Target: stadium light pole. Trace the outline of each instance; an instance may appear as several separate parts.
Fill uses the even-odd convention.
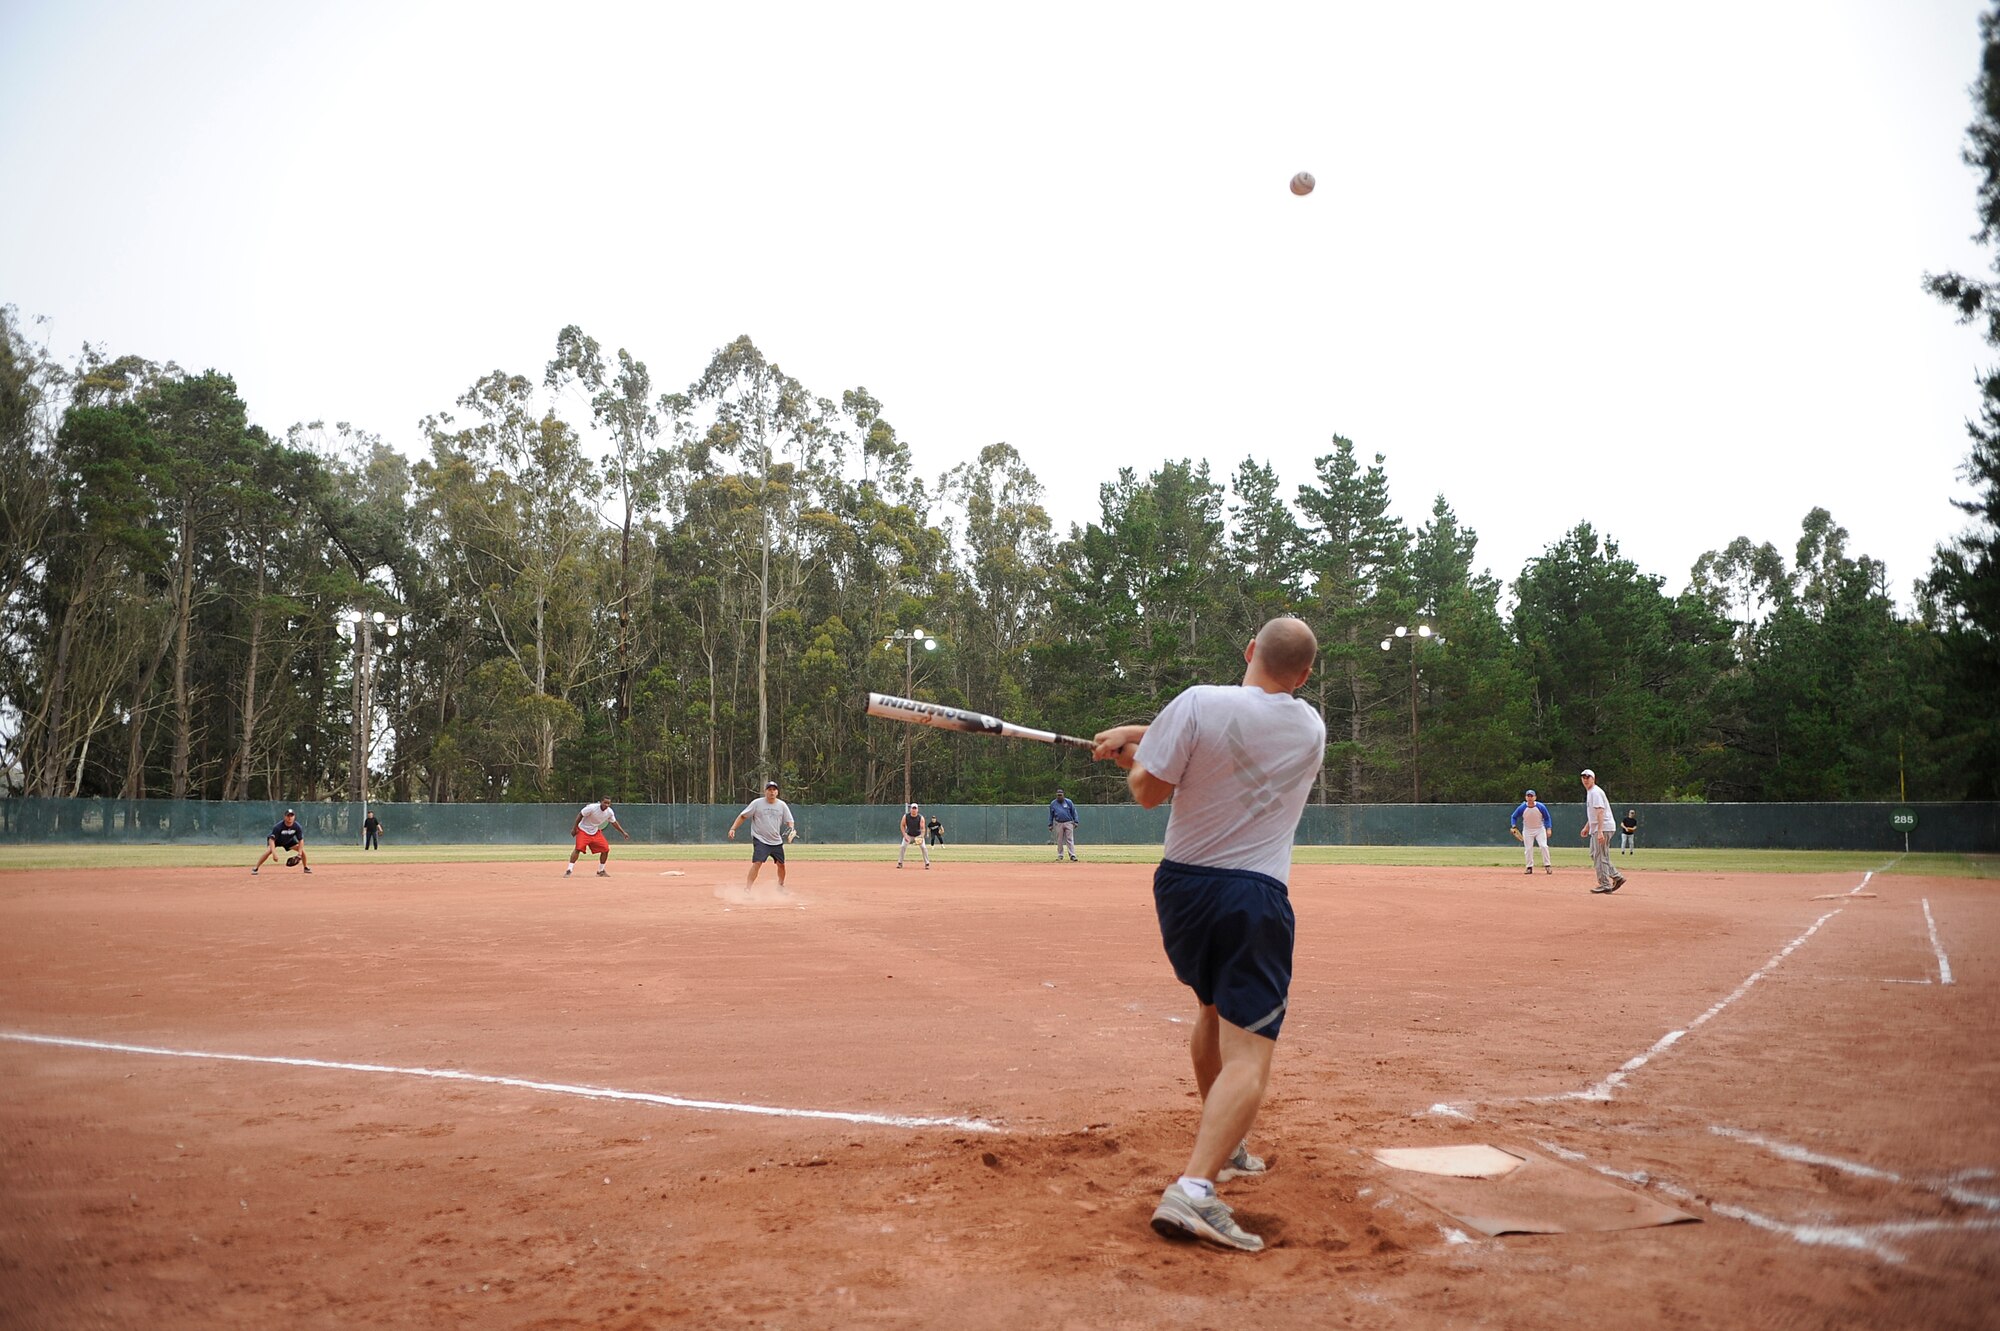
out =
[[[400,632],[400,621],[379,611],[365,612],[357,608],[343,612],[339,618],[340,632],[356,644],[358,657],[353,684],[353,719],[350,760],[351,764],[350,787],[352,801],[361,804],[364,822],[368,808],[367,769],[373,738],[373,673],[377,652],[374,637],[378,628],[392,644]]]
[[[937,641],[918,627],[908,631],[897,631],[887,636],[883,643],[884,650],[892,650],[899,641],[905,647],[906,664],[904,697],[910,697],[913,689],[914,651],[916,644],[921,643],[926,651],[935,651]],[[907,808],[912,799],[912,732],[914,727],[904,726],[904,771],[903,808]]]
[[[1418,670],[1416,654],[1418,641],[1429,640],[1442,644],[1442,637],[1435,636],[1430,626],[1420,623],[1413,629],[1408,626],[1396,626],[1392,637],[1383,639],[1380,644],[1381,650],[1388,652],[1392,650],[1396,640],[1408,639],[1410,643],[1409,664],[1410,728],[1412,755],[1412,804],[1420,803],[1420,759],[1418,717]]]

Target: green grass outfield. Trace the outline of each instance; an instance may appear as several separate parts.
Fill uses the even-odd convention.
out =
[[[1645,851],[1612,859],[1622,870],[1724,873],[1830,873],[1878,871],[1924,876],[2000,879],[2000,855],[1821,851],[1693,849]],[[106,844],[0,845],[0,872],[54,869],[110,869],[140,867],[250,867],[263,848],[256,844]],[[315,864],[331,866],[365,863],[558,862],[567,859],[568,847],[503,844],[385,846],[369,853],[354,846],[318,843],[310,850]],[[1435,847],[1301,846],[1294,851],[1297,864],[1435,867],[1519,867],[1518,847]],[[614,842],[612,861],[682,863],[748,860],[746,845],[660,845]],[[1044,863],[1051,859],[1047,846],[950,845],[932,848],[933,858],[944,863]],[[894,863],[895,844],[817,844],[801,840],[789,852],[797,863],[819,861]],[[1079,848],[1086,863],[1152,864],[1160,859],[1158,845],[1086,846]],[[1563,867],[1588,868],[1588,855],[1578,847],[1556,850],[1556,862]]]

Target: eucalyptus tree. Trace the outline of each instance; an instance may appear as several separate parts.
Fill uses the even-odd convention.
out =
[[[174,638],[177,621],[159,592],[164,585],[162,560],[169,534],[160,530],[163,514],[156,495],[148,510],[132,507],[133,520],[152,534],[144,557],[134,560],[125,593],[118,598],[117,615],[138,643],[131,653],[120,652],[130,675],[119,693],[118,719],[126,730],[127,744],[120,790],[124,798],[135,799],[144,794],[146,740],[159,705],[153,687]],[[180,374],[177,366],[157,364],[135,355],[110,356],[96,346],[86,344],[75,365],[57,376],[61,392],[44,397],[44,413],[60,403],[66,420],[68,411],[134,409],[162,383]],[[129,465],[137,466],[150,492],[166,484],[169,471],[147,424],[142,457]]]
[[[449,769],[453,789],[489,801],[547,801],[559,795],[551,780],[553,743],[573,736],[583,724],[578,706],[536,688],[516,659],[504,656],[489,659],[472,670],[461,706],[437,741],[433,760]]]
[[[799,662],[805,690],[798,703],[815,715],[800,714],[793,729],[812,736],[829,729],[834,746],[816,745],[817,781],[848,798],[870,801],[885,795],[889,740],[912,742],[919,765],[934,746],[922,736],[891,736],[885,727],[848,716],[853,696],[867,690],[903,691],[903,672],[887,669],[896,651],[890,635],[924,628],[944,649],[924,656],[930,672],[915,681],[916,692],[928,697],[952,697],[938,670],[965,668],[969,654],[952,648],[974,632],[961,585],[951,577],[954,518],[940,503],[944,481],[933,491],[918,474],[911,451],[864,386],[846,390],[829,422],[838,445],[827,452],[842,465],[821,479],[817,492],[824,514],[810,523],[815,555],[806,590],[812,619],[811,644]],[[858,476],[847,471],[849,459],[859,466]]]
[[[32,631],[34,674],[28,682],[37,702],[27,711],[21,750],[28,763],[26,794],[52,796],[70,793],[63,776],[78,749],[109,715],[122,711],[111,703],[126,682],[132,645],[120,632],[120,593],[131,596],[127,573],[142,576],[161,565],[161,535],[153,523],[152,485],[157,457],[146,413],[132,404],[111,407],[72,407],[65,416],[53,450],[53,505],[44,536],[37,631]]]
[[[62,367],[43,345],[27,336],[14,305],[0,305],[0,795],[24,789],[28,775],[22,763],[20,718],[36,685],[29,666],[36,629],[31,593],[48,548],[47,532],[54,518],[52,462],[64,398]]]
[[[55,441],[67,395],[67,375],[45,344],[33,341],[21,327],[17,309],[10,305],[0,306],[0,644],[10,640],[11,616],[35,566],[54,513],[52,484]]]
[[[1784,558],[1770,542],[1754,545],[1748,537],[1738,536],[1720,550],[1707,551],[1697,559],[1690,572],[1690,589],[1715,614],[1736,624],[1740,641],[1752,635],[1758,623],[1772,612],[1791,591]]]
[[[795,546],[800,472],[809,466],[823,440],[827,404],[815,399],[744,336],[719,349],[685,396],[697,415],[689,424],[701,433],[695,456],[701,461],[718,456],[737,462],[740,488],[756,518],[758,533],[754,563],[747,561],[757,593],[757,763],[768,770],[770,762],[770,630],[774,607],[789,602],[797,580]]]
[[[419,505],[431,514],[435,543],[426,553],[451,562],[451,571],[485,612],[480,625],[519,668],[533,694],[572,703],[578,691],[594,685],[599,674],[593,653],[593,608],[599,594],[594,545],[603,528],[593,502],[603,487],[569,424],[536,403],[534,387],[526,378],[497,371],[484,376],[457,401],[471,416],[464,426],[447,413],[423,421],[432,456],[415,469]],[[537,783],[546,786],[554,771],[560,728],[544,708],[535,768]]]
[[[614,605],[617,625],[616,652],[617,719],[630,720],[636,667],[633,657],[634,613],[646,593],[638,581],[652,565],[633,556],[635,527],[660,506],[664,461],[654,443],[662,434],[662,410],[670,410],[673,402],[654,400],[648,367],[620,347],[614,368],[608,364],[599,343],[571,324],[558,335],[556,354],[546,367],[544,383],[554,390],[574,385],[588,397],[593,421],[611,437],[610,480],[617,509],[614,522],[618,532],[618,579]]]
[[[413,634],[402,633],[409,608],[406,591],[420,579],[410,500],[415,484],[410,461],[375,435],[340,422],[330,429],[318,422],[292,428],[286,449],[273,462],[292,476],[296,511],[307,522],[314,549],[292,565],[294,579],[309,586],[288,588],[293,599],[308,591],[307,603],[292,605],[294,615],[315,625],[328,665],[343,660],[349,675],[349,702],[343,722],[346,736],[345,783],[349,800],[368,799],[368,778],[379,733],[393,734],[398,745],[389,766],[399,768],[407,717],[402,703],[405,659],[427,625],[412,623]],[[334,724],[334,718],[315,714],[314,729]],[[389,627],[378,627],[375,616],[382,615]],[[323,630],[338,627],[339,638]],[[396,782],[407,788],[407,773]]]
[[[237,507],[233,492],[246,482],[248,411],[231,377],[211,370],[200,375],[183,375],[164,380],[142,399],[159,456],[158,483],[164,523],[172,533],[173,557],[170,598],[173,641],[169,682],[174,730],[169,776],[170,798],[181,799],[191,794],[190,765],[196,735],[196,691],[193,631],[197,615],[214,592],[213,584],[197,577],[204,563],[219,557],[214,545],[223,537]]]
[[[966,632],[960,645],[967,660],[984,667],[986,677],[967,683],[993,700],[992,705],[1018,708],[1028,692],[1023,672],[1025,646],[1045,631],[1049,615],[1054,556],[1052,524],[1043,502],[1043,487],[1016,449],[1003,442],[985,446],[975,459],[946,471],[940,490],[962,517],[960,563],[965,571]]]
[[[228,528],[233,566],[222,581],[223,594],[234,604],[233,628],[242,643],[235,692],[235,742],[220,783],[222,799],[249,799],[253,774],[273,739],[259,730],[268,712],[281,702],[278,690],[306,636],[298,630],[308,618],[306,603],[296,595],[296,580],[312,560],[313,539],[303,507],[317,459],[274,440],[254,424],[248,429],[249,471],[230,496],[234,511]]]

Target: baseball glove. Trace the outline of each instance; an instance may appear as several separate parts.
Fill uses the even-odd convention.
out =
[[[1510,827],[1510,832],[1513,838],[1518,842],[1523,842],[1523,836],[1521,830],[1517,827]]]
[[[296,867],[300,862],[300,857],[294,854],[287,857],[285,863],[287,867]]]

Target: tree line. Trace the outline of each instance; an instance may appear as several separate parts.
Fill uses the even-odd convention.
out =
[[[1004,442],[927,479],[881,403],[862,388],[822,397],[788,375],[746,336],[723,347],[684,389],[660,390],[644,362],[566,327],[538,375],[494,371],[420,424],[420,457],[346,425],[260,428],[229,377],[91,349],[62,364],[9,307],[0,332],[0,784],[16,795],[258,799],[738,801],[775,775],[800,802],[894,802],[904,794],[905,743],[915,798],[939,802],[1036,802],[1058,781],[1087,798],[1117,798],[1119,773],[1043,746],[970,741],[865,718],[863,691],[902,692],[1070,732],[1149,717],[1187,683],[1235,679],[1243,642],[1272,614],[1299,613],[1320,633],[1322,662],[1304,692],[1329,727],[1318,802],[1497,800],[1600,768],[1622,800],[1834,800],[1992,796],[1994,683],[1967,655],[1993,628],[1957,573],[1966,551],[1949,545],[1905,615],[1873,561],[1823,509],[1811,509],[1785,547],[1743,536],[1701,557],[1678,595],[1587,523],[1558,535],[1506,585],[1476,564],[1477,540],[1441,494],[1414,531],[1393,514],[1387,461],[1336,435],[1292,493],[1254,456],[1220,476],[1203,460],[1173,460],[1102,486],[1096,519],[1057,533],[1021,454]]]

